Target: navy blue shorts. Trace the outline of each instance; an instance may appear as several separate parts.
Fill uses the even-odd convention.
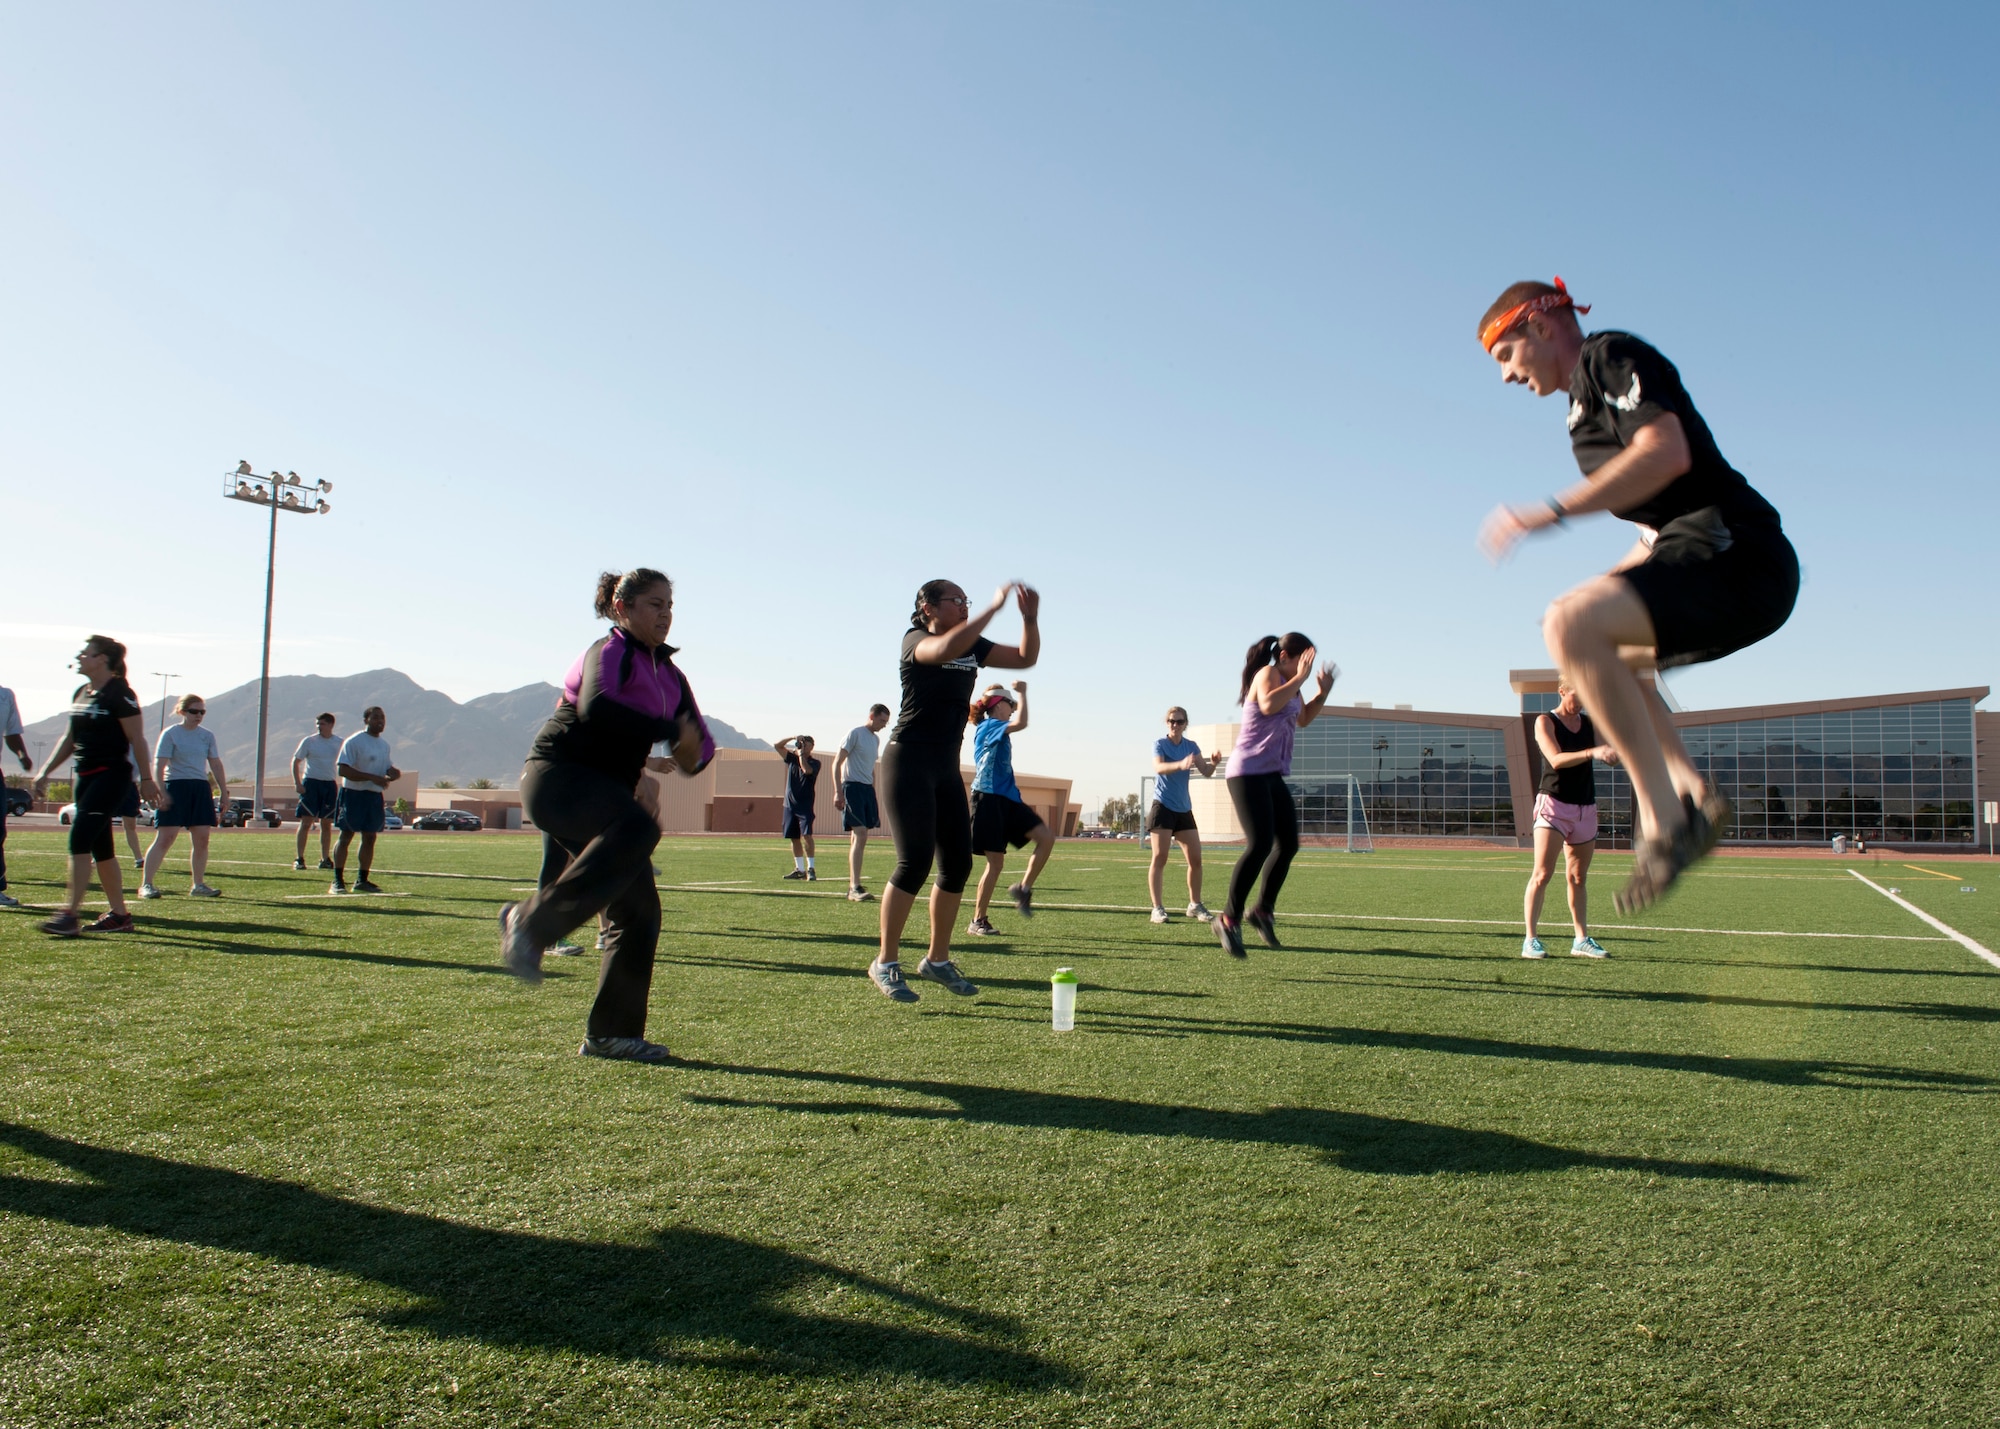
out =
[[[137,785],[128,778],[124,795],[111,816],[118,819],[129,818],[137,819],[141,814],[141,803]]]
[[[842,824],[844,830],[864,829],[871,830],[881,827],[875,789],[872,784],[844,782],[842,788],[844,806]]]
[[[366,834],[380,833],[384,828],[384,799],[382,791],[344,788],[339,793],[336,826],[344,832]]]
[[[815,814],[813,810],[798,811],[787,805],[784,811],[782,834],[786,839],[809,837],[813,835]]]
[[[300,797],[295,811],[297,816],[327,819],[333,818],[337,810],[339,787],[335,780],[306,778],[302,783]]]
[[[1044,821],[1028,806],[1005,795],[975,790],[971,798],[972,850],[974,854],[1003,853],[1010,842],[1017,849],[1025,845]]]
[[[157,810],[153,821],[155,827],[214,827],[218,824],[217,812],[209,780],[205,779],[171,779],[166,783],[165,792],[169,799]]]

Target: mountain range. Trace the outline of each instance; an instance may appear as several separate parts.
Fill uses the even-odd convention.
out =
[[[322,710],[337,715],[336,733],[343,737],[361,729],[361,710],[379,704],[388,718],[384,733],[399,767],[417,771],[426,785],[441,777],[460,783],[485,777],[501,787],[514,787],[532,740],[558,701],[560,690],[544,682],[459,702],[441,692],[424,688],[402,672],[387,668],[341,677],[302,675],[272,677],[266,778],[289,778],[290,758],[300,739],[315,731],[314,719]],[[206,726],[214,733],[231,779],[247,778],[255,763],[259,686],[252,682],[207,698]],[[67,729],[67,713],[39,721],[26,729],[31,749],[52,750]],[[710,729],[720,747],[767,750],[772,748],[709,714]],[[160,733],[160,705],[154,700],[144,710],[149,748]]]

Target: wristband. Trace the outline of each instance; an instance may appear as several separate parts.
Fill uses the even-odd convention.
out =
[[[1560,526],[1565,523],[1568,514],[1558,498],[1552,495],[1545,498],[1545,504],[1553,515],[1553,524]]]

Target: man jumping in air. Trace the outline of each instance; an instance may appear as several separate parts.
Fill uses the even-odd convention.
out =
[[[1574,302],[1559,278],[1552,284],[1522,281],[1507,288],[1481,318],[1477,336],[1510,384],[1523,384],[1538,397],[1566,391],[1572,450],[1585,479],[1532,506],[1496,508],[1481,528],[1480,544],[1495,561],[1505,556],[1523,535],[1604,510],[1640,527],[1640,541],[1615,568],[1559,597],[1545,613],[1544,634],[1550,652],[1630,774],[1638,827],[1633,874],[1614,902],[1622,914],[1649,906],[1723,835],[1730,816],[1728,801],[1709,787],[1685,750],[1662,699],[1638,679],[1633,667],[1672,667],[1714,660],[1767,638],[1789,618],[1799,586],[1798,562],[1775,511],[1723,457],[1672,363],[1643,340],[1619,330],[1583,335]]]

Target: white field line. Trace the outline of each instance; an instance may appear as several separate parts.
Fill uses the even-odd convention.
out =
[[[1948,939],[1919,935],[1903,935],[1821,931],[1754,930],[1646,925],[1596,924],[1600,928],[1611,931],[1670,932],[1730,936],[1940,942]],[[1478,926],[1520,927],[1520,919],[1451,918],[1343,913],[1310,913],[1286,912],[1277,916],[1287,919],[1314,919]],[[1036,908],[1140,913],[1150,911],[1147,905],[1125,905],[1037,902]]]
[[[324,893],[305,895],[283,895],[281,901],[335,900],[346,901],[361,901],[382,898],[406,898],[415,896],[408,892],[386,892],[378,894]]]
[[[1850,874],[1945,935],[1949,939],[1958,943],[1992,966],[2000,969],[2000,956],[1973,939],[1959,932],[1887,888],[1872,881],[1853,869],[1848,869]]]

